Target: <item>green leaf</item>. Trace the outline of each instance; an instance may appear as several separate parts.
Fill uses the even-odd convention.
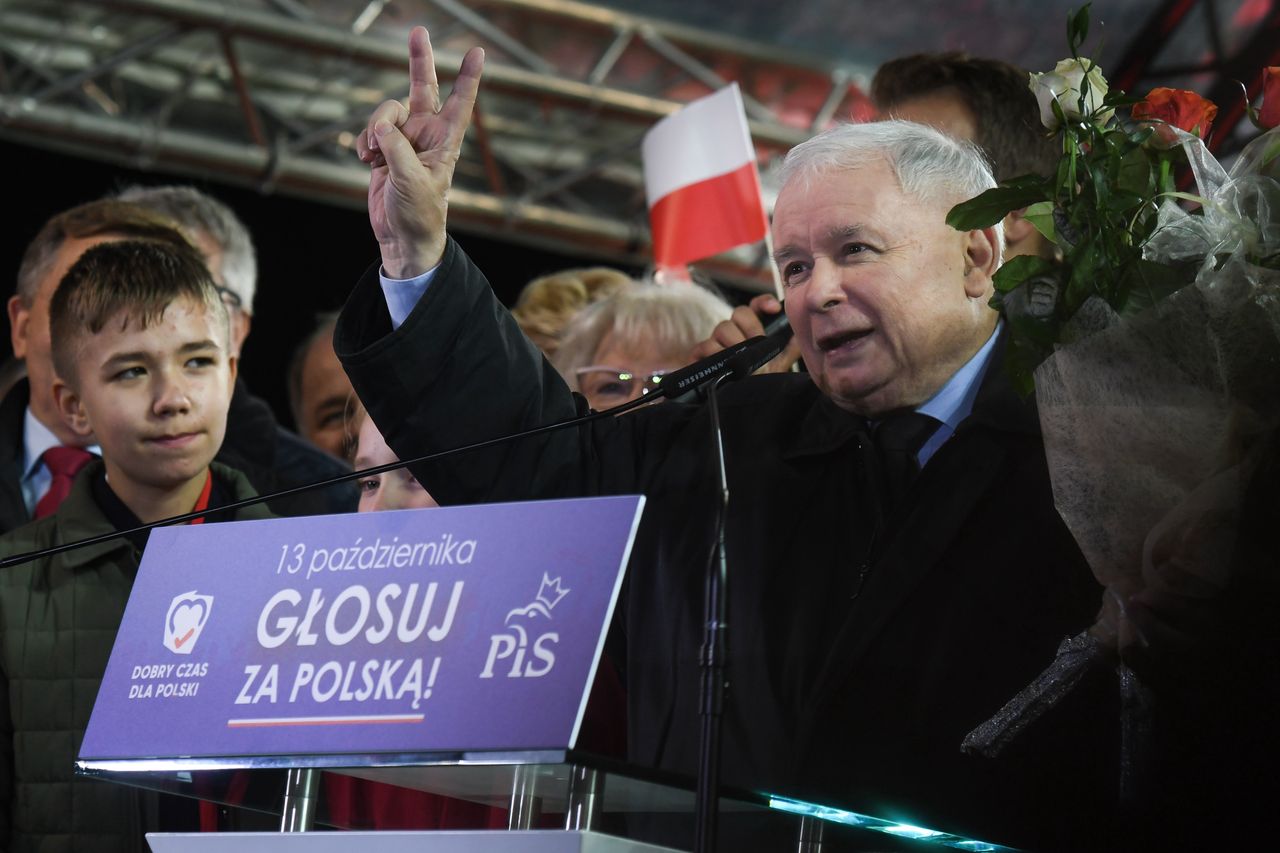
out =
[[[1129,138],[1132,143],[1139,146],[1145,145],[1150,138],[1155,132],[1156,128],[1154,124],[1145,123],[1130,131]]]
[[[1077,162],[1081,152],[1079,140],[1072,135],[1070,149],[1067,157],[1064,158],[1068,167],[1067,177],[1066,181],[1059,181],[1059,186],[1064,188],[1070,197],[1075,195],[1075,188],[1078,182],[1077,171]],[[1055,100],[1054,105],[1055,112],[1062,113],[1060,108]]]
[[[957,205],[951,209],[946,218],[947,224],[961,232],[989,227],[999,222],[1010,212],[1046,199],[1046,190],[1041,181],[1038,186],[1014,187],[998,187],[990,189],[975,198]]]
[[[1023,216],[1041,234],[1049,241],[1056,243],[1056,232],[1053,222],[1054,203],[1050,201],[1044,201],[1028,206]]]
[[[1129,220],[1134,216],[1136,211],[1146,203],[1146,196],[1126,191],[1110,193],[1105,204],[1106,211],[1116,215],[1122,220]]]
[[[1116,176],[1116,188],[1120,191],[1146,197],[1150,195],[1156,190],[1151,159],[1143,148],[1134,145],[1121,158]]]
[[[1127,94],[1122,90],[1117,89],[1110,90],[1103,100],[1103,106],[1112,108],[1132,105],[1143,102],[1146,98]]]
[[[1005,179],[1000,182],[1000,187],[1011,188],[1027,188],[1032,187],[1044,189],[1045,180],[1043,176],[1034,174],[1027,174]]]
[[[1062,299],[1068,317],[1074,314],[1087,298],[1098,292],[1097,284],[1108,280],[1109,271],[1096,269],[1098,253],[1098,247],[1092,235],[1088,235],[1076,246],[1067,259],[1072,269]]]
[[[1201,196],[1190,193],[1178,191],[1164,192],[1160,197],[1165,197],[1174,198],[1195,203],[1203,206],[1207,204],[1208,200]]]
[[[1260,158],[1259,165],[1261,174],[1269,174],[1268,168],[1272,162],[1280,158],[1280,136],[1273,142],[1268,144]]]
[[[1108,166],[1109,176],[1115,192],[1146,197],[1154,193],[1152,158],[1145,149],[1131,141],[1126,133],[1116,133],[1114,143]]]
[[[1111,190],[1109,178],[1105,164],[1092,162],[1089,165],[1089,177],[1092,183],[1097,207],[1101,209],[1109,209]]]
[[[1009,318],[1009,342],[1006,348],[1005,367],[1016,389],[1025,397],[1034,393],[1034,371],[1053,351],[1053,344],[1060,336],[1060,330],[1057,322],[1051,319],[1037,319],[1024,316]]]
[[[1073,52],[1077,50],[1087,38],[1089,29],[1089,9],[1091,4],[1087,3],[1074,14],[1069,14],[1068,21],[1068,40]]]
[[[1070,123],[1060,104],[1059,100],[1055,97],[1050,102],[1051,109],[1060,127],[1065,127]]]
[[[1120,312],[1127,315],[1135,314],[1146,310],[1192,281],[1195,274],[1194,264],[1177,267],[1138,258],[1127,270],[1122,280],[1123,297]]]
[[[1007,261],[998,269],[993,278],[993,283],[997,293],[1008,293],[1031,278],[1044,274],[1054,269],[1054,263],[1047,259],[1032,255],[1019,255]]]

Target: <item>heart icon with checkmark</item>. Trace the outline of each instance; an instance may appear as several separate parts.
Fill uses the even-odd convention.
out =
[[[199,595],[194,590],[175,597],[170,606],[166,619],[165,646],[176,654],[189,654],[208,619],[213,600],[211,596]]]

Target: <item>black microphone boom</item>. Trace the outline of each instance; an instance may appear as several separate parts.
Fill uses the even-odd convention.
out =
[[[326,479],[236,501],[231,503],[166,518],[124,530],[120,530],[0,559],[0,570],[44,557],[118,538],[126,537],[159,527],[185,523],[199,518],[229,513],[250,506],[318,488],[323,488],[460,453],[481,449],[525,437],[529,437],[617,415],[654,401],[655,397],[649,394],[604,411],[591,411],[586,414],[535,427],[515,433],[484,440],[463,446],[434,452],[410,459],[397,461],[335,476]]]
[[[421,456],[373,467],[215,507],[171,517],[138,526],[0,559],[0,570],[47,556],[165,526],[185,523],[198,518],[229,513],[245,507],[317,488],[322,488],[459,453],[475,450],[620,414],[653,402],[661,397],[672,398],[688,395],[723,375],[726,382],[748,375],[781,352],[791,334],[789,326],[765,336],[757,336],[667,375],[659,387],[657,394],[651,394],[606,410],[566,419],[515,433]]]
[[[687,399],[687,395],[715,380],[733,381],[748,376],[781,353],[792,335],[792,331],[784,316],[769,334],[751,338],[706,357],[692,364],[666,375],[660,385],[661,392],[669,399]]]

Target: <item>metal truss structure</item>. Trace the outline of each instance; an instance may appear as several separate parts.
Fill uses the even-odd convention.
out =
[[[1244,119],[1246,100],[1255,101],[1261,96],[1263,67],[1280,65],[1280,3],[1275,0],[1161,0],[1140,32],[1135,33],[1120,62],[1113,68],[1111,84],[1138,94],[1155,85],[1193,89],[1220,106],[1209,148],[1222,159],[1238,151],[1256,132]]]
[[[762,165],[838,115],[868,109],[860,88],[866,69],[840,67],[711,33],[562,0],[427,0],[412,3],[267,0],[240,3],[209,0],[82,0],[75,2],[6,2],[0,10],[0,132],[9,138],[142,168],[175,171],[334,203],[363,206],[368,170],[353,156],[354,137],[377,102],[407,95],[407,29],[416,22],[428,25],[445,87],[468,45],[480,43],[488,54],[482,91],[449,204],[452,225],[569,252],[584,251],[643,266],[648,257],[648,231],[638,147],[645,129],[686,102],[736,79],[740,83]],[[758,250],[717,258],[713,273],[749,287],[769,281]]]
[[[875,63],[860,64],[570,0],[0,0],[0,137],[145,169],[162,169],[314,200],[363,207],[368,171],[354,158],[353,141],[374,105],[406,94],[406,32],[412,24],[426,24],[430,30],[445,87],[468,46],[481,43],[489,55],[472,130],[450,195],[452,226],[558,250],[643,266],[650,256],[639,151],[642,135],[656,121],[702,95],[735,79],[741,87],[761,165],[837,118],[868,117],[873,111],[864,93]],[[1150,0],[1146,27],[1112,48],[1120,55],[1112,80],[1133,92],[1179,84],[1242,107],[1221,117],[1216,143],[1227,153],[1238,137],[1222,131],[1239,122],[1243,107],[1234,79],[1255,88],[1261,65],[1280,63],[1280,3],[1275,0]],[[760,248],[728,254],[701,266],[728,283],[758,289],[770,283]],[[805,0],[806,11],[875,5],[850,0]],[[1056,57],[1006,56],[1028,67],[1049,67]],[[1009,4],[992,2],[989,12],[1009,18]],[[919,50],[938,49],[924,37]]]

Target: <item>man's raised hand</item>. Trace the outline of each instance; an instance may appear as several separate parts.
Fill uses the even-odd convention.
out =
[[[369,220],[380,247],[384,272],[391,278],[410,278],[437,265],[444,251],[448,192],[476,98],[485,52],[476,46],[466,53],[449,98],[442,105],[431,44],[425,27],[414,27],[409,36],[410,66],[410,87],[408,107],[396,100],[383,101],[372,113],[366,127],[357,140],[357,153],[362,161],[372,165],[368,197]]]

